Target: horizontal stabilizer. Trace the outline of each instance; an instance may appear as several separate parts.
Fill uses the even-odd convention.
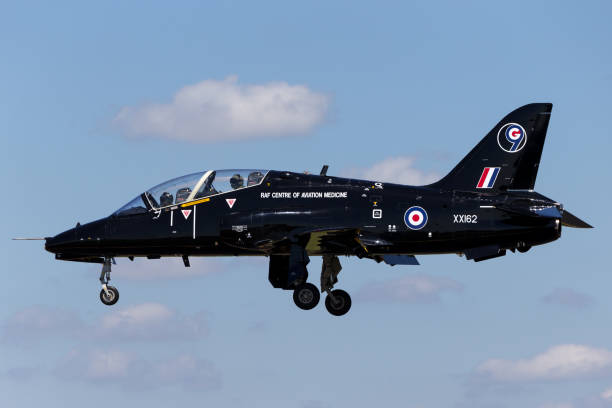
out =
[[[411,255],[384,255],[383,258],[384,262],[392,266],[397,265],[420,265],[418,261],[415,256]]]
[[[532,205],[531,202],[523,200],[518,200],[509,204],[501,204],[494,207],[498,209],[513,214],[530,217],[557,218],[562,218],[562,215],[556,205]]]
[[[556,206],[551,206],[547,207],[535,207],[530,210],[535,214],[540,217],[555,218],[561,218],[562,216],[559,210]]]
[[[563,227],[564,226],[574,228],[593,228],[593,227],[584,221],[575,216],[568,211],[564,209],[563,214],[561,219]]]

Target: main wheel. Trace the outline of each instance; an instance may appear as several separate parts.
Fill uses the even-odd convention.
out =
[[[518,246],[517,249],[519,252],[524,253],[530,250],[531,248],[532,247],[524,244]]]
[[[293,293],[293,298],[296,305],[300,308],[304,310],[308,310],[312,309],[317,306],[320,299],[320,295],[317,287],[310,283],[303,283],[296,288]]]
[[[325,301],[325,305],[329,313],[336,316],[341,316],[345,314],[350,310],[352,302],[349,294],[342,290],[338,289],[331,292],[334,298],[334,300],[328,295]]]
[[[115,287],[111,286],[107,286],[108,294],[102,289],[100,293],[100,298],[102,302],[106,305],[111,306],[115,304],[119,299],[119,293],[117,289]]]

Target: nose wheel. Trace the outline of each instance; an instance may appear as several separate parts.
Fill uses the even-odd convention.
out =
[[[100,281],[102,285],[102,288],[100,292],[100,299],[104,305],[111,306],[116,304],[119,299],[119,291],[114,287],[107,284],[110,280],[111,266],[111,262],[115,264],[114,258],[106,258],[104,261],[100,277]]]
[[[103,304],[110,306],[114,305],[118,301],[119,297],[119,293],[117,289],[114,287],[109,285],[105,285],[100,292],[100,298]]]

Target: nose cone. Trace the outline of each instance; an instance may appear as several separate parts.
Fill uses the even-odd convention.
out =
[[[102,219],[83,225],[77,225],[77,227],[67,230],[51,238],[46,238],[45,249],[48,251],[56,254],[63,253],[69,253],[75,251],[79,252],[95,243],[99,243],[106,235],[106,229],[107,219]]]
[[[70,246],[74,244],[76,240],[76,228],[72,228],[57,235],[53,237],[46,239],[45,248],[48,251],[54,253],[62,252],[64,250],[70,248]]]

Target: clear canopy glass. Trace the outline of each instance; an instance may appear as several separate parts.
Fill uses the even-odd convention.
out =
[[[147,190],[147,195],[153,207],[158,208],[181,203],[187,201],[197,185],[206,173],[204,171],[183,176],[167,181]]]
[[[147,211],[146,207],[140,195],[135,198],[115,212],[114,215],[122,215],[120,216],[139,214],[146,213]]]
[[[211,170],[204,172],[193,173],[164,182],[146,191],[145,194],[154,208],[161,208],[214,195],[254,186],[261,183],[268,170],[248,169],[231,169],[229,170]],[[128,215],[146,212],[145,204],[139,196],[115,212],[116,215]]]
[[[265,170],[241,169],[234,169],[232,170],[216,170],[207,175],[206,180],[201,186],[195,194],[194,199],[205,197],[212,195],[225,193],[244,188],[260,184],[266,172]]]

